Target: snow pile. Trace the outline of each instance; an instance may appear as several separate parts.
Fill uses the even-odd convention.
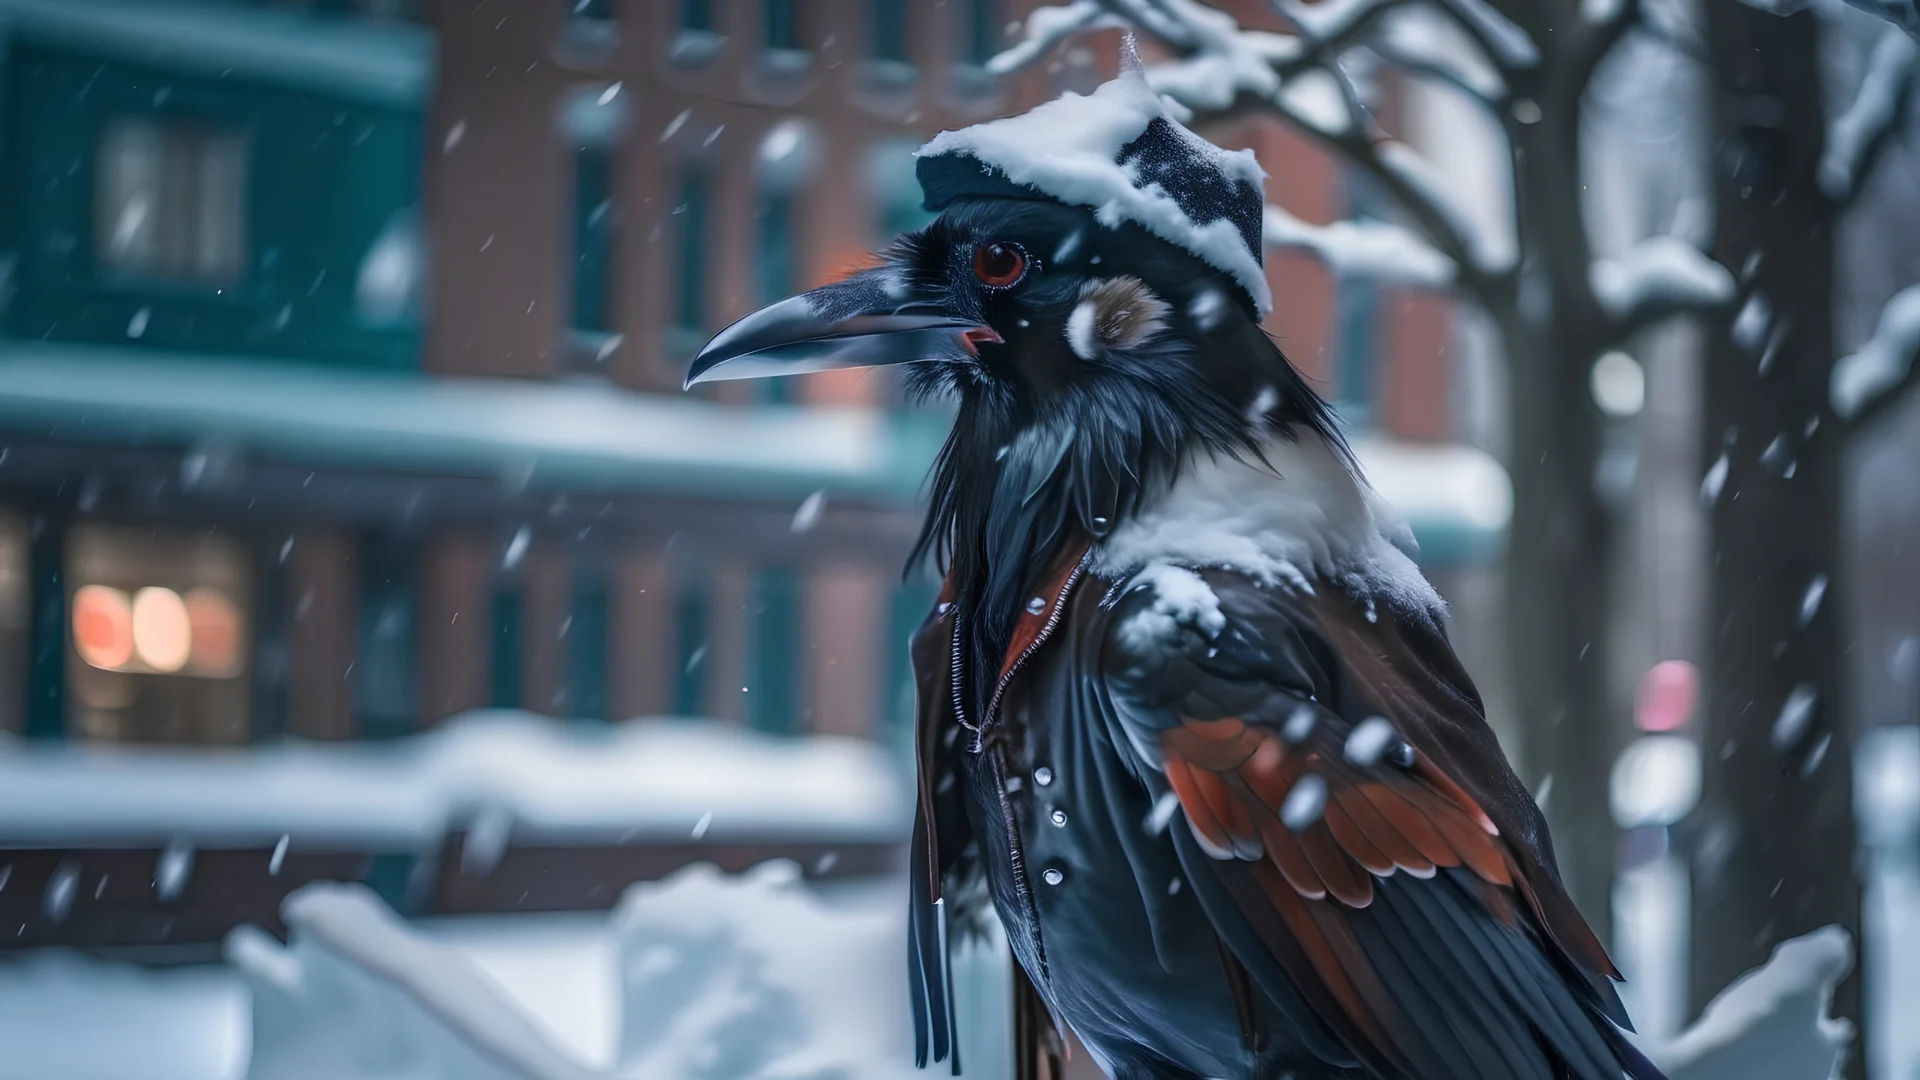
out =
[[[557,1037],[523,997],[433,930],[407,926],[361,886],[314,885],[293,894],[283,910],[293,938],[286,947],[248,928],[229,937],[228,957],[254,990],[253,1059],[246,1080],[528,1080],[904,1080],[914,1074],[900,954],[905,914],[892,892],[826,899],[810,891],[791,862],[770,862],[735,878],[703,865],[630,889],[609,922],[605,946],[615,955],[616,1049],[606,1057]],[[570,977],[550,967],[541,974],[551,981]]]
[[[924,175],[928,162],[948,156],[974,159],[1014,184],[1036,189],[1066,204],[1092,208],[1101,224],[1111,228],[1130,222],[1179,247],[1231,277],[1245,291],[1263,316],[1271,307],[1271,295],[1256,251],[1251,251],[1233,221],[1222,215],[1203,222],[1190,217],[1180,195],[1156,182],[1135,186],[1145,165],[1136,158],[1122,164],[1121,152],[1144,134],[1155,120],[1166,122],[1183,156],[1181,168],[1194,174],[1215,173],[1227,183],[1261,189],[1265,176],[1251,151],[1226,152],[1180,126],[1145,79],[1137,73],[1127,73],[1098,87],[1090,96],[1067,93],[1018,115],[941,133],[916,152]]]
[[[1820,1080],[1836,1076],[1853,1038],[1852,1025],[1827,1015],[1835,985],[1853,968],[1853,945],[1847,933],[1836,925],[1778,944],[1765,966],[1739,977],[1710,1001],[1697,1022],[1669,1043],[1646,1050],[1671,1080],[1749,1080],[1766,1077],[1781,1080]]]
[[[1603,309],[1616,319],[1630,319],[1653,312],[1683,307],[1710,306],[1731,300],[1737,288],[1730,272],[1684,239],[1672,236],[1659,236],[1641,241],[1617,258],[1597,258],[1591,266],[1590,279],[1594,294]]]
[[[1836,361],[1830,377],[1830,399],[1833,410],[1844,419],[1852,419],[1908,376],[1920,347],[1920,285],[1913,285],[1895,294],[1883,307],[1873,336],[1855,352]]]
[[[622,991],[620,1077],[737,1080],[816,1077],[838,1080],[891,1080],[911,1074],[911,1026],[898,975],[905,932],[904,905],[853,907],[830,903],[806,888],[796,864],[774,860],[732,879],[710,866],[692,866],[663,881],[631,887],[614,916]]]
[[[0,840],[13,843],[168,843],[182,838],[206,846],[334,841],[412,850],[479,821],[498,823],[500,833],[603,835],[615,839],[685,839],[704,818],[709,840],[803,837],[818,840],[888,843],[902,839],[910,810],[892,763],[880,746],[860,740],[827,737],[783,738],[713,721],[641,720],[615,724],[571,724],[510,710],[487,710],[458,716],[423,734],[383,743],[290,743],[236,750],[0,742]]]
[[[1264,210],[1264,241],[1273,248],[1309,250],[1337,276],[1438,288],[1452,284],[1457,271],[1453,261],[1404,227],[1386,222],[1338,221],[1322,226],[1303,221],[1271,202]]]
[[[249,1056],[246,991],[225,970],[214,968],[151,970],[130,964],[107,963],[67,950],[31,950],[0,961],[0,1080],[240,1080]]]
[[[515,1002],[467,956],[423,937],[400,921],[373,893],[360,885],[309,885],[288,898],[282,910],[293,940],[286,948],[255,928],[241,928],[228,937],[227,959],[245,975],[253,993],[253,1052],[247,1080],[398,1080],[419,1077],[469,1078],[473,1080],[583,1080],[598,1075]]]

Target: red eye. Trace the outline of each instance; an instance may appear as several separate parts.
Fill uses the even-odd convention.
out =
[[[974,253],[973,268],[977,278],[984,284],[992,288],[1006,288],[1016,284],[1025,277],[1028,267],[1027,254],[1018,245],[1001,242],[991,242],[978,246]]]

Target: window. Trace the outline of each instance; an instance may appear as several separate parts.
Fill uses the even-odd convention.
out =
[[[908,17],[906,0],[871,0],[871,54],[876,60],[908,62]]]
[[[798,50],[804,47],[800,40],[797,9],[799,0],[764,0],[763,21],[765,47],[770,50]]]
[[[29,531],[23,519],[0,514],[0,732],[23,733],[26,724],[25,709],[29,698],[28,671],[31,580]]]
[[[869,152],[868,169],[869,186],[873,194],[872,204],[877,210],[874,223],[876,241],[883,246],[903,233],[924,227],[936,216],[923,209],[921,189],[916,176],[914,154],[918,144],[915,140],[890,138],[876,141]]]
[[[358,637],[354,670],[356,698],[355,710],[361,732],[370,738],[399,735],[413,730],[418,709],[416,688],[417,666],[416,598],[417,590],[415,552],[412,545],[394,539],[376,538],[362,548],[358,611]]]
[[[237,281],[245,270],[247,141],[243,136],[186,125],[120,120],[106,127],[98,143],[95,197],[95,253],[102,266],[135,275],[213,282]]]
[[[1001,40],[1002,28],[997,0],[966,0],[958,5],[965,24],[961,27],[961,38],[967,60],[974,65],[984,67],[989,59],[997,52]]]
[[[242,549],[225,537],[79,525],[69,536],[66,555],[68,655],[71,724],[83,738],[119,741],[237,742],[248,735],[249,675],[252,655],[251,578]]]
[[[490,607],[490,642],[491,704],[496,708],[521,708],[521,674],[523,623],[523,600],[518,580],[499,580],[495,586]]]
[[[705,662],[709,629],[709,593],[702,581],[689,574],[681,576],[674,602],[675,639],[677,650],[674,680],[673,710],[676,715],[690,717],[705,715]]]
[[[609,592],[606,574],[598,569],[583,569],[576,572],[573,587],[573,599],[566,629],[566,686],[571,715],[582,718],[607,720],[607,669]]]
[[[1335,403],[1344,419],[1357,428],[1372,424],[1381,314],[1377,287],[1370,278],[1350,274],[1337,280],[1337,347],[1333,377]],[[1377,217],[1381,198],[1369,177],[1349,171],[1346,178],[1348,216],[1358,221]]]
[[[760,572],[754,579],[749,636],[747,715],[752,727],[771,732],[792,732],[798,729],[798,661],[800,586],[798,574],[789,569],[771,569]]]
[[[757,271],[760,303],[768,304],[793,294],[798,276],[796,265],[797,258],[793,233],[793,195],[786,191],[763,192],[759,224]],[[779,402],[790,400],[794,387],[791,378],[760,379],[758,388],[764,401]]]
[[[707,176],[703,167],[691,164],[683,175],[680,200],[672,212],[678,219],[679,262],[681,277],[676,323],[680,328],[698,333],[705,325],[705,293]]]
[[[608,148],[600,146],[583,146],[575,154],[575,264],[573,278],[573,324],[576,329],[595,332],[609,330],[610,268],[613,249],[612,154]]]

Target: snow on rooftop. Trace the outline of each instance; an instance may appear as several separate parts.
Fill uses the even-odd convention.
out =
[[[153,843],[187,840],[202,846],[270,846],[289,835],[293,845],[334,841],[414,850],[482,821],[515,834],[685,840],[705,818],[707,840],[797,838],[886,843],[902,838],[909,809],[892,761],[878,744],[836,737],[785,738],[715,721],[642,720],[610,725],[562,722],[507,710],[490,710],[457,716],[427,733],[382,743],[289,743],[238,749],[0,743],[0,843]]]
[[[944,432],[945,420],[925,415],[891,415],[863,409],[774,406],[738,408],[678,395],[651,395],[596,384],[477,378],[440,378],[303,365],[275,359],[192,356],[115,347],[0,339],[0,426],[84,441],[188,447],[211,439],[309,464],[493,477],[539,489],[635,490],[802,501],[817,492],[903,504],[914,501]],[[1416,446],[1361,437],[1354,445],[1367,477],[1412,527],[1429,554],[1452,559],[1451,544],[1433,544],[1434,537],[1464,537],[1471,558],[1488,553],[1507,523],[1510,501],[1505,473],[1489,454],[1467,446]],[[1390,255],[1390,243],[1367,255]]]
[[[291,7],[205,2],[201,0],[0,0],[0,29],[37,40],[72,44],[90,56],[109,53],[169,70],[187,70],[216,77],[229,76],[351,96],[403,107],[419,107],[432,81],[435,61],[434,35],[427,28],[398,21],[318,17]]]
[[[708,495],[722,493],[798,498],[815,489],[901,500],[912,499],[939,440],[877,411],[842,408],[735,408],[680,395],[644,394],[597,384],[478,378],[447,378],[303,365],[277,360],[157,354],[122,348],[8,340],[0,344],[0,423],[85,440],[190,445],[210,437],[319,464],[403,469],[520,479],[534,487],[648,488]]]

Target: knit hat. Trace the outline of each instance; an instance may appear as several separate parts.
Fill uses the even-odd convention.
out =
[[[957,199],[972,197],[1045,199],[1093,209],[1098,221],[1110,228],[1129,221],[1226,274],[1238,285],[1255,317],[1265,317],[1272,304],[1262,266],[1263,172],[1249,149],[1230,153],[1180,125],[1133,64],[1129,70],[1085,96],[1069,92],[1022,114],[941,133],[918,150],[916,168],[928,211],[938,212]]]

